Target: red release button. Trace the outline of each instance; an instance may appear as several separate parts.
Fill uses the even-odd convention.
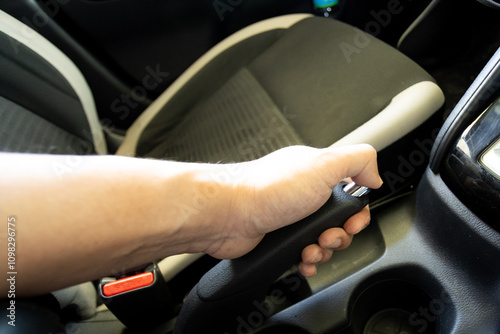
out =
[[[136,289],[148,286],[152,284],[154,280],[154,276],[152,272],[148,272],[146,273],[140,274],[111,282],[104,285],[102,289],[105,296],[109,297]]]

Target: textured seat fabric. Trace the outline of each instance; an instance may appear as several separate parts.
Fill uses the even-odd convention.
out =
[[[299,144],[321,147],[331,145],[382,112],[397,95],[422,82],[433,82],[432,78],[416,64],[393,48],[353,27],[334,20],[298,15],[292,17],[292,24],[286,26],[269,24],[265,30],[252,33],[226,48],[208,61],[168,99],[155,101],[151,116],[146,121],[139,119],[131,128],[140,127],[135,136],[127,134],[125,141],[132,150],[119,150],[119,154],[185,161],[219,162],[244,161],[255,159],[282,147]],[[49,152],[74,153],[89,153],[94,149],[67,150],[67,147],[78,146],[77,141],[66,142],[70,138],[57,131],[49,131],[48,122],[83,140],[102,147],[103,140],[95,140],[102,131],[84,117],[90,115],[73,101],[89,104],[68,80],[78,76],[74,73],[61,75],[56,63],[37,53],[36,49],[16,41],[16,33],[0,33],[0,41],[4,47],[0,55],[0,66],[5,69],[0,86],[0,95],[24,107],[39,117],[29,117],[32,123],[40,121],[39,129],[43,129],[46,142],[51,135],[60,136],[51,141]],[[29,140],[24,145],[14,147],[9,151],[43,152],[26,148],[33,143],[29,137],[19,136],[18,141]],[[12,120],[17,117],[29,118],[26,112],[8,116]],[[385,130],[381,130],[384,136],[398,140]],[[45,45],[37,51],[45,50],[51,42],[45,41]],[[34,95],[26,99],[30,89],[34,91]],[[17,45],[18,53],[8,45]],[[421,121],[430,114],[428,109]],[[423,93],[422,100],[430,98]]]
[[[37,153],[58,154],[74,154],[81,155],[95,153],[90,142],[82,139],[58,127],[41,117],[14,103],[0,96],[0,151],[7,152]]]
[[[265,155],[283,147],[303,143],[286,117],[248,70],[244,68],[239,71],[214,94],[191,110],[174,129],[164,136],[164,140],[144,156],[185,161],[224,162],[235,162],[252,160]]]
[[[412,61],[388,45],[352,27],[337,21],[311,17],[300,21],[287,29],[274,29],[248,38],[222,52],[208,63],[167,102],[143,130],[138,140],[136,154],[140,156],[181,160],[214,162],[221,161],[245,161],[259,157],[282,147],[297,144],[304,144],[317,147],[329,146],[372,118],[389,105],[395,96],[420,82],[435,82],[428,74]]]
[[[5,132],[0,138],[0,148],[5,151],[69,154],[106,153],[104,136],[96,113],[91,91],[81,73],[71,60],[51,43],[21,22],[0,11],[0,97],[2,97],[2,123],[9,122],[1,125]],[[11,138],[17,134],[17,138]]]

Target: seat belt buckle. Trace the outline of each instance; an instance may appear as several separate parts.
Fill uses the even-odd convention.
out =
[[[121,275],[114,277],[105,277],[100,280],[98,288],[98,294],[100,299],[108,308],[123,324],[129,328],[152,328],[170,320],[174,315],[174,309],[171,295],[166,282],[156,263],[150,263],[146,265],[132,269]]]

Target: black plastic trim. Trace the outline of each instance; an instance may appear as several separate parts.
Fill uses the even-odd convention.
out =
[[[443,163],[447,153],[455,141],[470,124],[491,103],[498,95],[500,91],[500,48],[499,48],[477,77],[461,99],[445,122],[438,135],[430,156],[430,168],[434,173],[438,173],[440,167]]]
[[[500,9],[500,1],[496,0],[478,0],[480,3],[486,6],[497,9]]]
[[[498,100],[493,104],[456,140],[454,147],[452,147],[441,169],[441,174],[444,181],[457,196],[475,213],[496,228],[500,230],[500,180],[498,179],[480,163],[482,154],[500,137],[500,116],[497,111],[500,111],[500,99],[496,99]]]

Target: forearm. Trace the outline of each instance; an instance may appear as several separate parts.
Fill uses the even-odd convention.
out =
[[[201,251],[210,243],[212,221],[222,219],[228,210],[219,204],[225,201],[215,197],[225,196],[225,186],[209,176],[214,165],[192,164],[108,156],[77,158],[73,157],[37,155],[9,155],[1,154],[0,201],[6,229],[7,217],[16,216],[17,287],[20,294],[30,294],[46,292],[80,282],[119,272],[155,259],[177,253]],[[2,248],[2,267],[7,267],[7,250]],[[2,244],[6,245],[6,234],[2,233]]]

